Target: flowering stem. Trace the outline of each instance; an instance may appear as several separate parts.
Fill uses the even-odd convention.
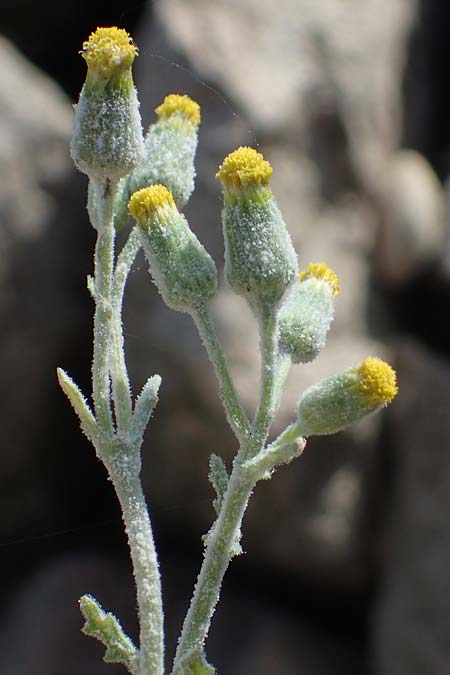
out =
[[[202,654],[203,646],[207,636],[212,618],[219,596],[223,578],[232,557],[236,542],[239,538],[241,523],[251,494],[258,477],[243,464],[245,460],[258,454],[263,449],[274,413],[277,354],[276,339],[276,313],[270,308],[265,308],[261,319],[262,367],[262,376],[260,401],[254,422],[235,459],[232,471],[218,517],[209,535],[202,566],[179,641],[175,657],[172,675],[183,675],[183,663],[193,653]],[[225,401],[227,395],[223,393]]]
[[[122,308],[125,285],[133,262],[140,247],[140,242],[136,226],[130,234],[118,257],[113,277],[112,294],[112,338],[111,371],[112,389],[118,430],[124,434],[130,431],[132,408],[129,379],[125,361],[123,331],[122,326]]]
[[[229,424],[240,442],[241,442],[248,436],[249,430],[249,423],[244,412],[232,381],[223,351],[214,326],[212,322],[210,313],[206,303],[199,303],[195,309],[192,315],[214,368],[219,384],[221,396]]]
[[[111,342],[110,341],[112,312],[111,301],[112,279],[114,260],[114,245],[115,233],[113,225],[113,202],[116,185],[108,181],[103,182],[93,181],[92,187],[96,194],[97,213],[95,217],[99,220],[95,225],[98,233],[95,254],[95,275],[94,279],[95,299],[94,334],[94,345],[92,369],[93,394],[94,408],[97,421],[101,429],[111,436],[114,432],[110,402],[110,374],[109,370]]]
[[[216,522],[208,538],[208,544],[201,569],[179,641],[175,657],[172,675],[184,675],[183,662],[193,653],[202,654],[203,646],[208,633],[213,613],[218,600],[223,578],[232,556],[232,550],[239,535],[240,527],[245,510],[254,485],[253,479],[249,479],[247,472],[235,464],[223,501],[222,507]]]
[[[271,306],[263,306],[260,319],[260,334],[262,359],[261,364],[261,392],[259,405],[252,426],[252,434],[250,443],[240,451],[239,458],[246,460],[256,455],[264,446],[274,415],[277,395],[277,370],[278,360],[277,355],[277,314]]]

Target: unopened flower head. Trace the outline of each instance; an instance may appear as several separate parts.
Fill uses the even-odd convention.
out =
[[[194,163],[198,140],[198,127],[200,123],[200,106],[187,95],[169,94],[156,109],[157,120],[149,126],[145,139],[144,156],[138,167],[121,183],[120,190],[122,194],[116,210],[115,224],[118,229],[125,223],[128,217],[127,202],[133,193],[145,187],[158,184],[166,186],[171,193],[178,209],[183,209],[194,189],[195,169]]]
[[[98,28],[83,45],[82,55],[88,66],[87,76],[78,103],[75,107],[75,117],[71,145],[71,156],[78,168],[90,177],[103,181],[107,179],[117,181],[131,172],[142,159],[144,148],[138,99],[133,83],[131,69],[137,50],[125,29],[111,28]]]
[[[369,403],[375,407],[385,405],[391,402],[398,392],[396,380],[396,373],[387,363],[376,357],[367,357],[356,369],[359,379],[358,388],[362,395],[366,398]]]
[[[263,155],[252,148],[248,147],[241,147],[231,153],[225,158],[216,175],[223,185],[226,197],[238,197],[243,194],[251,193],[262,190],[264,194],[270,191],[268,187],[270,178],[272,174],[272,168],[269,162],[264,159]]]
[[[260,152],[248,147],[241,147],[226,157],[216,174],[223,184],[224,194],[224,205],[222,214],[225,245],[225,271],[228,283],[238,293],[245,296],[253,307],[258,310],[264,305],[275,305],[298,274],[296,254],[280,211],[273,197],[268,183],[273,169]]]
[[[92,85],[118,78],[125,73],[130,73],[133,62],[138,51],[130,35],[125,30],[114,27],[107,28],[97,28],[83,44],[83,48],[81,54],[88,66],[87,82]]]
[[[166,304],[173,309],[190,313],[198,306],[211,298],[217,290],[217,274],[214,262],[190,228],[185,218],[179,213],[172,196],[165,186],[154,185],[142,189],[133,194],[129,203],[129,211],[141,228],[141,242],[148,261],[152,277]]]
[[[187,95],[169,94],[164,100],[155,110],[159,120],[169,118],[175,115],[182,117],[187,120],[192,124],[197,127],[199,126],[201,120],[200,111],[200,106]]]
[[[146,229],[148,224],[157,216],[161,217],[165,209],[177,209],[171,192],[164,185],[153,185],[135,192],[130,199],[128,207],[131,215],[135,219],[142,229]]]
[[[300,282],[293,286],[282,306],[279,317],[279,339],[280,349],[291,357],[293,363],[308,363],[316,358],[325,344],[327,334],[330,328],[334,311],[334,297],[339,291],[339,280],[335,273],[323,263],[311,263],[306,270],[300,274]]]
[[[377,410],[391,402],[397,394],[398,390],[395,371],[385,362],[378,358],[368,357],[359,365],[325,379],[307,389],[300,399],[297,406],[298,424],[300,434],[304,436],[330,434],[344,428],[366,415]]]
[[[313,279],[322,280],[328,284],[333,296],[336,296],[340,290],[339,280],[336,274],[324,263],[310,263],[305,271],[300,274],[300,280],[304,281],[308,279]]]

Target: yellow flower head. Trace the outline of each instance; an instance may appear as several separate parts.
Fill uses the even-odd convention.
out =
[[[358,389],[373,405],[377,407],[391,402],[398,392],[396,380],[396,373],[387,363],[378,358],[371,357],[367,357],[356,369],[359,379]]]
[[[130,69],[138,52],[137,47],[135,46],[131,37],[124,29],[120,29],[116,27],[108,28],[97,28],[83,44],[83,49],[81,54],[87,63],[89,72],[98,78],[107,79],[111,77],[114,73]]]
[[[267,187],[272,173],[272,168],[269,162],[264,159],[263,155],[252,148],[248,147],[240,147],[225,158],[216,175],[226,189],[238,192],[261,187]]]
[[[176,208],[172,194],[167,188],[162,185],[154,185],[136,191],[130,198],[128,206],[129,211],[133,218],[143,227],[159,210],[166,208]]]
[[[323,263],[310,263],[305,271],[301,273],[300,278],[301,281],[305,281],[306,279],[313,278],[324,280],[330,286],[333,296],[336,296],[340,290],[339,280],[336,274],[328,267]]]
[[[166,96],[162,104],[155,109],[158,119],[168,118],[175,114],[180,114],[195,126],[199,126],[201,120],[200,111],[200,106],[187,95],[169,94],[171,95]]]

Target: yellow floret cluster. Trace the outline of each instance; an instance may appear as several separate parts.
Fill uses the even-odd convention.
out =
[[[367,357],[356,370],[360,378],[358,388],[370,402],[375,406],[383,405],[391,402],[396,395],[398,391],[396,380],[396,373],[387,363],[378,358],[372,357]]]
[[[130,199],[128,206],[129,211],[132,216],[138,223],[142,225],[146,224],[151,217],[159,210],[166,207],[176,208],[172,194],[164,185],[154,185],[139,190],[134,193]]]
[[[123,69],[131,66],[138,51],[131,37],[126,30],[115,27],[97,28],[83,44],[83,49],[81,53],[89,67],[105,77],[110,73],[118,69]]]
[[[340,284],[337,275],[328,267],[323,263],[310,263],[305,271],[301,273],[300,280],[303,281],[309,278],[314,278],[324,280],[330,286],[333,296],[336,296],[340,290]]]
[[[162,104],[155,109],[158,119],[167,118],[177,113],[183,116],[195,126],[199,126],[201,120],[200,111],[200,106],[187,95],[169,94],[171,95],[166,96]]]
[[[237,191],[248,188],[254,188],[267,186],[269,182],[272,172],[272,168],[269,162],[264,159],[263,155],[252,148],[248,147],[240,147],[225,158],[216,175],[227,189],[234,189]]]

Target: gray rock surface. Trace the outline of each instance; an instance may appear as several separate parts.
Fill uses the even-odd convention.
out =
[[[118,615],[125,631],[135,642],[137,630],[132,586],[128,565],[113,562],[109,557],[90,554],[72,553],[68,556],[56,556],[51,562],[41,565],[30,575],[14,597],[14,602],[4,608],[8,614],[8,624],[0,634],[0,647],[2,651],[2,675],[60,675],[62,667],[65,675],[119,675],[125,672],[121,665],[103,663],[104,646],[80,633],[82,619],[78,605],[78,598],[87,591],[98,599],[104,609]],[[214,620],[214,633],[209,646],[210,659],[220,671],[244,675],[251,673],[262,675],[298,675],[342,675],[360,672],[360,655],[351,640],[335,637],[330,629],[309,625],[302,615],[304,608],[291,614],[272,606],[271,598],[258,593],[258,600],[248,591],[243,594],[237,585],[227,584],[227,593]],[[166,560],[163,567],[167,584],[165,598],[169,617],[166,621],[167,639],[167,663],[169,668],[175,647],[175,641],[184,608],[179,598],[190,592],[190,583],[180,575],[180,569],[189,569],[190,561],[178,555],[176,559]]]
[[[450,369],[448,363],[435,357],[417,344],[405,342],[399,346],[397,364],[402,394],[389,416],[392,455],[388,464],[391,470],[386,479],[392,481],[388,509],[387,534],[384,547],[384,566],[379,597],[373,620],[373,645],[374,675],[432,675],[443,675],[448,672],[450,660],[450,634],[449,611],[450,583],[450,538],[449,531],[450,492],[449,429],[448,421],[450,406]]]
[[[380,207],[380,225],[377,246],[377,272],[384,285],[398,288],[404,287],[432,265],[441,266],[447,246],[448,232],[446,201],[444,191],[431,166],[418,152],[403,150],[395,153],[388,161],[380,180],[378,195]]]
[[[72,554],[65,557],[57,557],[49,563],[40,566],[30,575],[14,597],[14,601],[4,609],[8,612],[8,623],[0,635],[0,647],[2,651],[2,675],[56,675],[62,671],[67,675],[108,675],[123,675],[123,666],[116,664],[106,664],[101,661],[105,650],[95,640],[87,638],[80,631],[83,621],[79,610],[78,601],[82,594],[89,592],[106,604],[105,608],[120,615],[123,627],[129,632],[135,627],[132,585],[120,566],[106,559],[87,554],[81,555]]]
[[[86,227],[86,237],[80,236],[80,228],[85,219],[83,203],[79,203],[79,183],[68,155],[68,142],[71,132],[72,116],[70,103],[57,86],[29,63],[3,38],[0,42],[0,211],[0,322],[3,328],[0,349],[2,420],[0,427],[0,493],[2,497],[2,516],[0,530],[4,541],[15,537],[32,523],[45,522],[52,508],[53,489],[46,486],[45,473],[55,452],[62,458],[55,446],[58,438],[57,425],[52,418],[57,391],[55,372],[56,363],[76,335],[81,335],[88,325],[79,291],[84,282],[80,276],[80,263],[89,247],[91,235]],[[70,458],[70,440],[67,439],[66,450]]]
[[[257,0],[221,0],[212,4],[206,0],[161,0],[155,5],[173,45],[183,53],[199,75],[217,85],[250,120],[253,128],[260,132],[294,138],[303,148],[310,144],[332,154],[340,140],[348,143],[348,152],[360,178],[371,175],[388,148],[396,148],[401,130],[401,103],[398,85],[404,64],[405,46],[417,9],[417,1],[397,0],[386,5],[382,0],[363,0],[355,4],[331,0],[318,4],[312,0],[270,0],[262,3]],[[321,125],[331,135],[327,138],[319,138]],[[315,138],[310,136],[311,124],[317,124]],[[334,158],[337,163],[346,157],[338,156]]]

